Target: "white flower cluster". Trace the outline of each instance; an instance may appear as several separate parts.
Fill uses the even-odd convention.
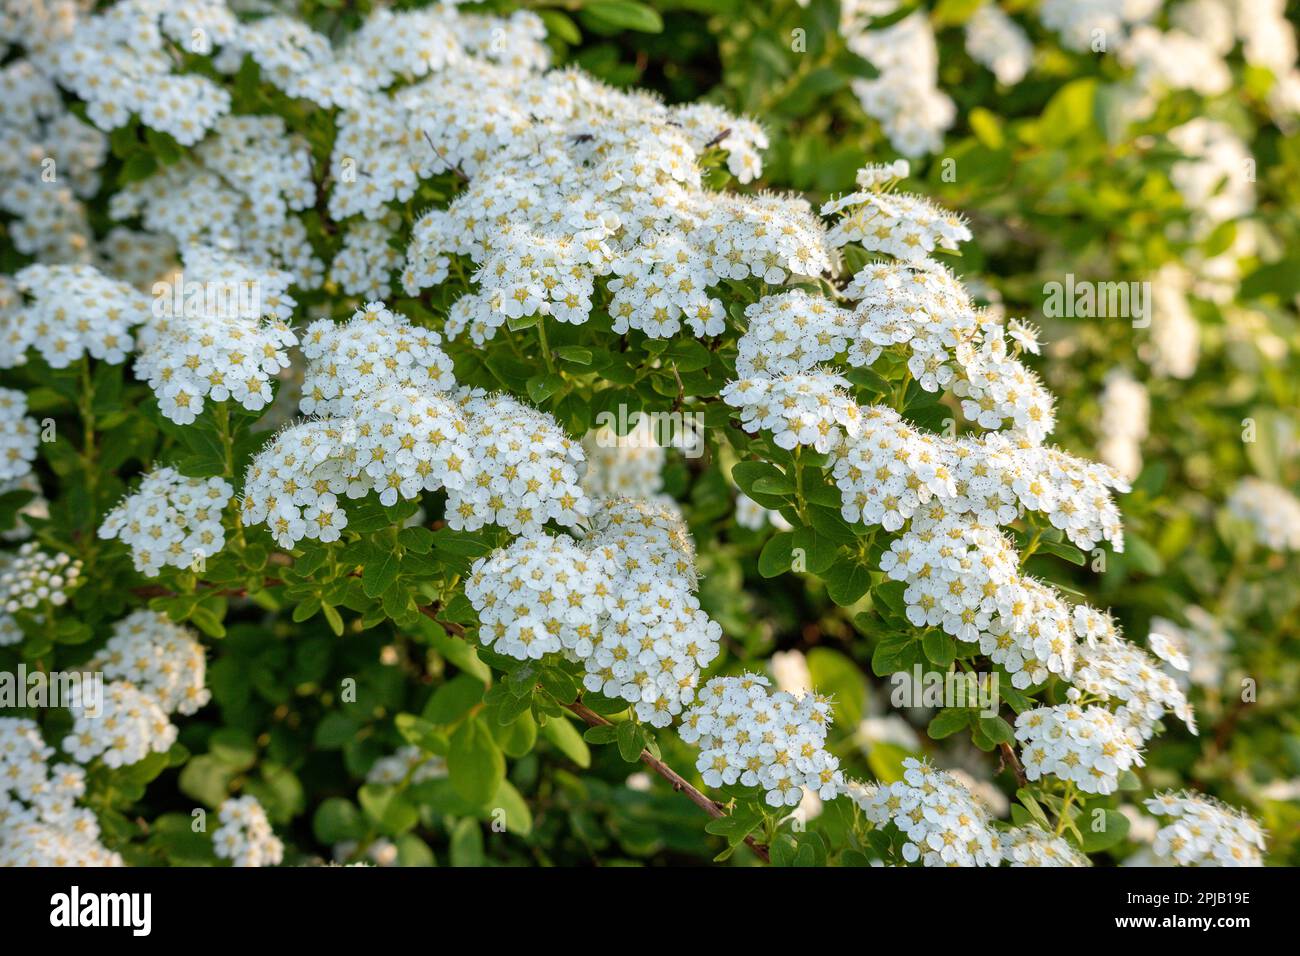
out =
[[[134,347],[130,329],[148,317],[149,300],[126,283],[105,277],[94,267],[82,265],[33,265],[19,270],[14,279],[28,301],[0,310],[0,367],[9,368],[25,364],[29,348],[35,348],[51,368],[62,369],[86,356],[118,365]]]
[[[29,719],[0,717],[0,866],[121,866],[121,857],[99,844],[99,824],[94,812],[75,804],[85,793],[85,770],[67,763],[49,764],[56,751],[44,743],[38,725]]]
[[[1209,234],[1220,223],[1250,215],[1255,209],[1255,181],[1242,172],[1254,161],[1241,138],[1226,122],[1198,117],[1169,131],[1169,140],[1185,156],[1169,168],[1169,178],[1193,214],[1192,230],[1201,235]]]
[[[606,279],[615,331],[639,330],[652,337],[669,337],[686,325],[697,336],[717,335],[726,325],[721,303],[706,291],[723,280],[757,277],[771,283],[827,271],[833,262],[821,226],[805,201],[765,194],[747,197],[704,189],[698,157],[714,144],[741,158],[742,180],[758,172],[753,146],[762,141],[761,129],[713,108],[667,107],[647,97],[614,92],[575,71],[524,74],[476,61],[345,113],[333,164],[341,181],[330,199],[335,216],[359,212],[376,219],[389,198],[402,198],[413,186],[412,165],[424,176],[454,168],[469,179],[447,209],[429,211],[415,226],[403,279],[409,295],[444,278],[452,255],[470,256],[478,289],[453,303],[446,330],[451,337],[466,331],[475,342],[487,341],[507,322],[537,316],[579,325],[589,320],[599,280]],[[349,184],[342,183],[343,161],[352,161],[358,173]]]
[[[969,295],[951,272],[930,260],[905,263],[886,261],[871,263],[858,272],[844,290],[844,296],[857,302],[854,321],[855,331],[847,358],[855,366],[872,366],[886,348],[906,344],[910,353],[909,372],[929,391],[945,387],[953,380],[957,345],[976,341],[980,321]]]
[[[903,596],[909,621],[919,627],[939,627],[963,642],[978,642],[981,650],[1011,675],[1013,686],[1023,689],[1054,674],[1068,678],[1073,672],[1077,639],[1083,635],[1077,620],[1072,621],[1069,606],[1052,587],[1018,573],[1018,556],[1008,540],[995,530],[946,519],[940,525],[917,522],[882,555],[881,567],[891,579],[908,582]]]
[[[856,440],[838,449],[832,473],[841,492],[843,517],[848,521],[882,525],[894,532],[917,513],[933,521],[962,515],[968,523],[989,528],[1011,523],[1022,508],[1042,514],[1080,548],[1090,549],[1103,539],[1122,551],[1123,540],[1119,512],[1110,492],[1129,488],[1108,467],[1081,460],[1062,451],[999,433],[976,438],[949,439],[914,428],[887,406],[871,406],[861,410],[862,423]]]
[[[387,297],[392,292],[391,275],[402,270],[404,258],[401,252],[389,245],[388,238],[398,230],[391,217],[384,221],[361,220],[349,225],[344,235],[340,249],[331,265],[329,279],[339,285],[345,293],[374,299]],[[444,275],[434,281],[442,281]]]
[[[113,624],[112,637],[87,667],[92,670],[100,670],[108,679],[127,681],[156,700],[164,713],[194,714],[211,699],[211,693],[205,686],[206,665],[204,648],[191,629],[174,624],[166,616],[141,608]]]
[[[1149,364],[1153,373],[1158,376],[1187,380],[1195,373],[1200,354],[1200,326],[1189,305],[1188,292],[1193,280],[1192,274],[1179,263],[1167,263],[1157,271],[1151,282],[1150,329],[1149,338],[1139,353]]]
[[[1276,120],[1284,124],[1300,112],[1300,72],[1297,68],[1296,30],[1285,13],[1285,0],[1185,0],[1172,7],[1167,28],[1154,25],[1162,5],[1156,0],[1045,0],[1038,10],[1043,26],[1060,33],[1063,46],[1083,52],[1116,52],[1119,60],[1133,75],[1120,89],[1137,101],[1136,115],[1148,116],[1155,111],[1159,94],[1186,89],[1207,97],[1228,93],[1235,86],[1227,58],[1240,43],[1240,56],[1249,66],[1273,74],[1266,104]]]
[[[594,546],[603,546],[612,548],[618,561],[627,571],[637,574],[645,573],[665,581],[682,580],[688,588],[694,589],[697,583],[694,545],[684,519],[674,504],[620,498],[602,500],[594,509],[590,519],[587,540]]]
[[[269,81],[291,96],[307,99],[323,107],[342,106],[356,108],[374,94],[402,79],[418,78],[464,64],[472,57],[482,56],[517,71],[543,69],[549,61],[543,22],[536,14],[522,10],[507,18],[460,14],[453,4],[442,4],[429,9],[397,12],[380,7],[336,50],[328,38],[289,16],[268,16],[241,27],[231,53],[249,53]],[[232,71],[240,63],[233,54],[219,59],[219,63]]]
[[[1199,606],[1188,606],[1182,611],[1188,623],[1184,626],[1158,615],[1151,620],[1148,644],[1153,654],[1168,664],[1172,675],[1182,688],[1191,685],[1207,688],[1221,687],[1228,656],[1233,646],[1232,638],[1219,620]]]
[[[992,71],[998,82],[1005,85],[1015,85],[1023,79],[1032,64],[1034,51],[1033,46],[1023,28],[1004,12],[995,0],[991,0],[979,6],[965,23],[965,47],[971,58]]]
[[[1270,550],[1279,552],[1300,551],[1300,499],[1282,486],[1248,475],[1238,481],[1227,500],[1228,511],[1235,517],[1248,523],[1252,528],[1258,543]]]
[[[283,119],[277,116],[233,116],[222,118],[189,158],[165,167],[151,178],[130,183],[112,195],[108,211],[115,220],[138,218],[149,233],[171,238],[179,249],[203,245],[228,251],[231,256],[262,268],[284,269],[303,289],[319,286],[324,264],[314,255],[303,220],[290,213],[314,207],[316,197],[309,148],[299,135],[288,135]]]
[[[18,823],[0,833],[0,867],[118,867],[123,865],[120,855],[105,848],[97,838],[84,831],[41,823]]]
[[[98,244],[97,250],[103,261],[104,271],[120,278],[131,286],[140,289],[150,289],[160,277],[173,274],[177,266],[177,245],[169,235],[146,232],[118,225],[112,228]]]
[[[386,388],[423,389],[445,392],[455,388],[452,363],[440,346],[441,338],[437,332],[413,326],[406,317],[391,311],[380,301],[371,301],[344,324],[321,318],[307,327],[302,339],[302,350],[308,362],[302,387],[301,412],[311,415],[349,415],[371,395]]]
[[[825,749],[825,737],[832,718],[829,699],[810,693],[798,695],[783,691],[769,692],[769,679],[757,674],[711,678],[700,692],[698,702],[683,715],[679,734],[685,742],[700,747],[696,765],[706,784],[713,787],[738,785],[763,788],[769,806],[792,807],[800,805],[805,787],[823,799],[835,798],[845,784],[838,760]]]
[[[892,824],[907,838],[901,850],[904,858],[910,864],[920,860],[924,866],[999,866],[1003,853],[1000,834],[993,829],[986,808],[963,783],[951,774],[934,768],[928,762],[909,757],[903,760],[903,779],[892,783],[859,785],[846,788],[845,792],[855,800],[876,827]]]
[[[447,523],[455,530],[476,530],[492,522],[516,534],[534,533],[550,520],[571,528],[589,513],[591,505],[580,484],[586,466],[581,443],[568,438],[551,416],[504,395],[484,396],[469,392],[461,397],[461,406],[466,419],[473,477],[462,488],[448,490]]]
[[[1157,831],[1152,849],[1158,859],[1170,860],[1177,866],[1222,867],[1262,866],[1266,844],[1264,831],[1253,818],[1206,795],[1185,792],[1160,794],[1144,802],[1146,807],[1158,816],[1174,818]]]
[[[585,550],[567,535],[522,537],[476,562],[466,583],[466,595],[480,615],[479,640],[499,653],[519,659],[540,659],[543,655],[568,651],[574,659],[586,660],[592,656],[603,618],[608,614],[614,593],[613,578],[617,570],[611,555],[599,549]]]
[[[1005,334],[1011,330],[987,312],[981,319],[978,343],[966,342],[956,347],[955,356],[963,376],[953,383],[953,392],[962,398],[961,406],[964,417],[984,428],[1002,428],[1005,424],[1022,433],[1033,443],[1041,443],[1055,426],[1054,399],[1035,373],[1008,352]],[[918,381],[928,388],[923,375]]]
[[[658,441],[649,417],[643,415],[626,435],[618,435],[613,428],[604,426],[590,430],[581,442],[588,466],[582,482],[583,491],[593,498],[607,497],[656,498],[663,488],[662,470],[666,459],[666,450]]]
[[[282,863],[284,852],[283,843],[275,836],[264,809],[254,796],[230,797],[219,806],[218,815],[222,825],[213,834],[214,851],[218,857],[230,860],[232,865],[238,867],[253,867],[274,866]]]
[[[38,430],[35,420],[27,416],[27,395],[15,389],[0,388],[0,481],[7,481],[24,477],[31,472],[31,462],[35,460],[38,437]]]
[[[260,270],[210,247],[195,247],[183,253],[184,273],[175,280],[184,284],[184,295],[177,296],[169,283],[155,300],[154,314],[138,333],[140,348],[133,366],[136,376],[147,381],[157,396],[162,414],[178,424],[191,424],[202,411],[206,400],[221,402],[233,400],[252,412],[264,408],[272,399],[271,378],[290,365],[286,350],[298,342],[286,321],[295,303],[286,292],[292,277],[276,269]]]
[[[107,137],[66,109],[47,67],[34,57],[13,59],[0,69],[0,209],[14,218],[6,224],[7,236],[18,251],[48,262],[87,262],[94,244],[83,201],[97,192],[100,184],[99,170],[107,154]],[[17,37],[29,46],[33,38],[30,33]]]
[[[1212,48],[1205,40],[1177,29],[1164,30],[1143,23],[1132,30],[1118,52],[1120,63],[1133,71],[1132,85],[1143,94],[1150,95],[1188,89],[1204,97],[1217,96],[1230,90],[1233,85],[1232,73],[1221,54]]]
[[[842,377],[828,371],[814,370],[807,373],[774,377],[744,378],[728,383],[720,394],[727,404],[740,410],[741,425],[746,432],[770,431],[777,446],[788,450],[800,446],[807,446],[824,453],[836,448],[847,433],[851,438],[859,434],[859,408],[850,395],[850,383]]]
[[[223,0],[120,0],[104,12],[80,19],[71,37],[61,45],[58,63],[58,81],[87,103],[88,117],[104,131],[124,126],[134,114],[145,126],[168,134],[186,146],[198,142],[219,117],[230,110],[230,95],[212,80],[199,75],[173,74],[172,44],[192,53],[209,54],[215,44],[228,43],[235,35],[236,21]]]
[[[392,754],[377,759],[368,772],[366,778],[368,783],[387,785],[393,785],[401,783],[418,784],[429,780],[445,778],[448,772],[445,759],[438,756],[430,756],[417,746],[409,745],[400,748]]]
[[[880,191],[877,187],[849,194],[824,204],[821,209],[822,216],[836,214],[840,216],[827,235],[828,244],[838,248],[855,242],[868,252],[884,253],[900,261],[922,263],[936,251],[957,252],[961,243],[971,240],[972,235],[964,219],[957,214],[939,207],[926,198],[913,194]]]
[[[1171,712],[1185,723],[1192,734],[1197,732],[1193,711],[1177,681],[1167,674],[1150,654],[1112,632],[1100,637],[1089,636],[1089,640],[1078,647],[1074,683],[1091,695],[1113,699],[1121,704],[1116,714],[1145,741],[1153,735],[1155,723]]]
[[[62,749],[80,763],[86,763],[99,757],[107,767],[115,769],[137,763],[153,753],[166,753],[175,742],[178,732],[156,698],[124,680],[115,680],[103,686],[102,695],[77,687],[68,707],[74,718],[73,727],[62,743]]]
[[[1011,867],[1086,867],[1091,865],[1089,859],[1064,839],[1032,825],[1008,830],[1002,834],[1003,851],[1004,857]]]
[[[1126,25],[1147,21],[1160,5],[1158,0],[1043,0],[1038,12],[1043,26],[1060,34],[1063,45],[1076,51],[1094,51],[1099,41],[1106,50],[1116,49],[1123,40]]]
[[[658,727],[667,726],[694,698],[700,670],[717,656],[722,629],[702,611],[692,591],[695,585],[693,548],[682,520],[672,509],[643,500],[623,498],[601,500],[587,536],[579,543],[566,535],[525,536],[475,562],[464,592],[481,617],[480,639],[498,652],[520,659],[536,659],[553,652],[584,664],[586,689],[634,704],[639,719]]]
[[[232,486],[219,476],[203,479],[190,478],[169,467],[160,467],[145,475],[136,491],[123,499],[105,518],[98,531],[99,537],[106,539],[118,538],[131,549],[136,570],[155,577],[164,566],[190,568],[222,551],[225,544],[225,532],[222,522],[224,510],[234,492]]]
[[[1054,427],[1053,399],[1036,375],[1018,360],[1005,340],[1009,333],[1017,345],[1037,352],[1036,336],[1023,324],[1004,325],[995,313],[976,311],[968,293],[948,270],[928,258],[904,262],[876,262],[864,267],[842,291],[846,297],[859,301],[854,316],[859,327],[846,357],[851,365],[872,365],[886,348],[906,344],[909,352],[908,371],[927,392],[949,387],[961,398],[962,415],[986,429],[998,429],[1008,423],[1038,444]]]
[[[1021,573],[1019,555],[1001,528],[1034,511],[1079,549],[1090,550],[1103,540],[1123,550],[1122,526],[1113,493],[1130,487],[1112,467],[1084,461],[1043,443],[1054,426],[1053,397],[1017,355],[1039,350],[1036,330],[1022,322],[1005,323],[997,312],[979,313],[958,279],[928,256],[937,249],[953,250],[970,235],[964,224],[923,202],[908,204],[880,189],[892,183],[898,169],[869,167],[861,176],[864,191],[826,205],[825,214],[849,212],[830,233],[831,244],[855,243],[893,258],[864,266],[841,293],[859,305],[848,317],[829,301],[823,311],[827,342],[799,346],[797,355],[820,348],[842,354],[835,335],[847,320],[847,362],[870,366],[888,348],[906,345],[911,376],[928,392],[949,388],[961,399],[964,416],[984,429],[1012,429],[958,439],[920,430],[887,406],[859,408],[850,397],[847,381],[819,367],[785,376],[742,379],[722,391],[729,404],[741,406],[745,430],[768,429],[782,448],[805,444],[830,453],[845,521],[879,525],[898,534],[881,558],[881,570],[903,584],[907,617],[917,627],[936,627],[979,648],[1011,675],[1014,687],[1024,688],[1054,675],[1072,680],[1087,652],[1079,686],[1118,705],[1116,712],[1095,706],[1095,718],[1134,733],[1130,763],[1162,714],[1171,710],[1191,725],[1191,711],[1174,681],[1150,663],[1144,652],[1122,641],[1110,616],[1084,606],[1072,607],[1056,589]],[[753,321],[738,345],[740,374],[762,372],[752,367],[756,356],[779,354],[767,323]],[[786,295],[771,310],[808,309],[809,298]],[[766,315],[766,301],[749,310],[756,318]],[[873,211],[870,219],[854,222],[861,210]],[[907,216],[920,217],[919,226],[903,225]],[[875,212],[888,208],[896,218]]]
[[[736,371],[741,378],[794,375],[808,372],[820,364],[831,361],[846,349],[850,333],[850,312],[827,300],[796,289],[765,297],[745,308],[747,327],[738,344]]]
[[[1081,792],[1092,794],[1111,794],[1118,788],[1120,774],[1144,763],[1139,749],[1143,740],[1121,717],[1101,706],[1080,706],[1073,702],[1079,693],[1071,688],[1071,702],[1053,707],[1041,707],[1023,712],[1017,717],[1015,735],[1021,746],[1021,757],[1026,777],[1033,782],[1048,773],[1074,783]]]
[[[308,327],[303,347],[308,359],[301,403],[303,412],[332,416],[300,422],[285,429],[253,460],[246,475],[242,512],[246,523],[266,523],[284,548],[303,538],[336,541],[347,520],[337,496],[355,499],[375,491],[385,506],[427,491],[447,490],[447,523],[456,530],[475,530],[493,522],[515,533],[535,533],[550,520],[571,527],[589,512],[589,502],[580,485],[585,465],[581,444],[567,437],[552,418],[509,397],[456,388],[450,361],[440,348],[437,334],[414,326],[374,301],[341,326],[325,320]]]
[[[938,49],[928,16],[921,10],[883,28],[871,29],[869,25],[874,18],[896,13],[902,5],[900,0],[848,0],[841,4],[840,32],[852,52],[872,63],[880,74],[872,80],[853,80],[852,88],[865,112],[879,121],[892,146],[906,157],[917,157],[941,149],[943,133],[953,124],[957,110],[951,98],[938,88]]]
[[[61,552],[51,555],[41,551],[34,541],[22,545],[16,553],[0,553],[0,646],[15,644],[22,640],[22,632],[13,615],[20,613],[32,613],[38,623],[44,621],[49,608],[64,606],[70,593],[80,582],[82,563]]]
[[[322,419],[303,422],[285,428],[254,458],[246,472],[241,507],[242,520],[247,526],[264,522],[279,545],[289,549],[299,540],[306,538],[328,542],[337,541],[346,523],[346,512],[338,505],[337,496],[348,492],[355,482],[351,475],[360,471],[355,466],[356,425],[351,419]]]
[[[1100,419],[1098,425],[1098,454],[1102,461],[1113,468],[1127,481],[1135,480],[1142,468],[1141,444],[1148,435],[1150,410],[1150,402],[1146,388],[1122,368],[1114,368],[1107,375],[1100,399]]]

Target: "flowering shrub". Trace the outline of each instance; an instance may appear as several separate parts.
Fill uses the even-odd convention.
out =
[[[1191,688],[1222,684],[1223,627],[1211,613],[1179,605],[1135,631],[1101,606],[1121,603],[1135,567],[1155,578],[1151,543],[1126,535],[1125,499],[1154,494],[1135,450],[1144,416],[1114,411],[1107,440],[1129,444],[1097,461],[1074,436],[1078,411],[1045,381],[1037,326],[1008,316],[976,254],[979,227],[925,194],[905,160],[855,163],[851,184],[805,196],[764,179],[765,119],[602,82],[578,64],[603,62],[564,13],[433,5],[256,17],[220,0],[122,0],[94,13],[71,1],[5,12],[5,132],[30,158],[1,197],[13,274],[0,279],[1,665],[48,683],[78,675],[66,699],[0,699],[0,862],[22,864],[566,863],[634,858],[854,865],[1262,864],[1268,836],[1250,814],[1196,793],[1150,795],[1202,779],[1178,754],[1198,733]],[[854,91],[899,152],[936,152],[954,107],[923,71],[907,60],[908,42],[872,29],[847,45],[875,66]],[[1226,507],[1254,529],[1238,567],[1260,548],[1295,551],[1295,501],[1284,488],[1245,481]],[[972,56],[1009,84],[1024,74],[1024,48],[999,42],[1006,16],[989,8],[967,27]],[[598,34],[662,26],[652,8],[622,0],[592,0],[577,21]],[[877,680],[918,699],[893,717],[874,715]],[[1146,401],[1137,380],[1114,373],[1112,403]],[[1044,3],[1043,23],[1076,37],[1073,15]],[[916,13],[884,29],[927,34]]]

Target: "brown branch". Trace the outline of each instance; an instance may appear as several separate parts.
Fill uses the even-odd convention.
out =
[[[1012,769],[1019,787],[1026,787],[1028,782],[1025,772],[1013,748],[1009,743],[1003,742],[999,746],[1002,765],[999,769],[1003,769],[1008,766]]]
[[[715,819],[720,819],[728,815],[721,805],[701,792],[664,763],[644,748],[640,754],[640,760],[656,773],[670,783],[675,791],[684,793],[691,801]],[[592,711],[579,700],[564,706],[590,726],[606,726],[612,724],[609,720]],[[770,862],[768,848],[754,839],[753,835],[747,835],[744,841],[763,862]]]
[[[704,794],[648,750],[642,749],[639,759],[649,768],[672,785],[674,791],[683,793],[695,804],[716,820],[728,815],[721,805]],[[608,726],[612,723],[577,700],[563,706],[591,727]],[[462,637],[466,631],[463,627],[452,622],[443,621],[437,618],[437,604],[420,607],[421,612],[452,634]],[[744,841],[763,862],[770,862],[768,848],[747,834]]]

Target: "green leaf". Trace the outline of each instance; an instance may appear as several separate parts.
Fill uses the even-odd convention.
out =
[[[981,715],[978,719],[978,725],[983,734],[996,744],[1013,744],[1015,739],[1014,730],[1006,720],[998,716],[989,717]]]
[[[118,176],[118,184],[123,186],[146,179],[157,170],[157,162],[151,153],[141,151],[133,154],[123,164]]]
[[[647,33],[659,33],[663,31],[663,21],[659,14],[652,8],[634,0],[593,0],[581,8],[579,16],[585,24],[603,33],[614,33],[624,30],[630,30]]]
[[[767,541],[760,554],[758,562],[759,573],[766,578],[776,577],[791,571],[792,548],[795,536],[789,532],[779,532]]]
[[[637,762],[643,749],[643,734],[641,726],[631,721],[627,721],[617,725],[616,738],[620,755],[626,762]]]
[[[334,606],[327,604],[322,604],[322,609],[325,617],[331,629],[336,636],[342,636],[344,629],[344,624],[341,616]]]
[[[727,840],[729,846],[734,847],[740,844],[763,820],[762,812],[750,804],[741,803],[729,814],[709,821],[705,826],[706,832],[722,836]]]
[[[574,763],[584,769],[590,767],[591,761],[590,749],[577,729],[564,717],[554,717],[547,720],[541,727],[541,735],[545,738]]]
[[[565,704],[573,702],[577,697],[579,688],[573,677],[566,672],[555,667],[546,667],[541,670],[539,677],[542,687],[558,701]]]
[[[552,396],[562,391],[565,387],[565,380],[559,373],[549,373],[530,378],[527,383],[527,394],[532,402],[539,405]]]
[[[427,528],[419,526],[412,526],[401,529],[398,533],[398,541],[404,548],[422,554],[428,553],[432,548],[435,540],[433,532]]]
[[[941,740],[964,729],[969,725],[971,713],[968,709],[960,708],[947,708],[939,712],[930,722],[927,729],[927,736],[934,740]]]
[[[1028,812],[1030,817],[1039,822],[1044,828],[1051,829],[1048,818],[1046,813],[1031,791],[1026,788],[1021,788],[1016,790],[1016,796]]]
[[[532,813],[526,801],[516,788],[508,781],[504,781],[492,801],[493,812],[499,809],[504,811],[507,832],[526,838],[532,831]]]
[[[505,724],[498,723],[494,729],[494,736],[503,753],[512,758],[519,758],[531,752],[535,744],[538,733],[537,724],[530,710],[526,710],[512,722]]]
[[[209,740],[209,751],[214,758],[236,771],[246,770],[256,762],[258,751],[256,743],[250,734],[237,728],[225,727],[214,732]]]
[[[447,760],[449,776],[453,787],[462,797],[476,805],[487,803],[499,789],[505,774],[505,759],[490,732],[478,717],[472,717],[462,723],[451,738]]]
[[[591,365],[594,355],[590,349],[578,346],[559,346],[554,351],[555,355],[561,359],[577,365]]]
[[[412,829],[419,821],[419,810],[405,794],[393,786],[374,784],[365,784],[358,792],[358,798],[365,815],[386,835],[395,836]]]
[[[483,699],[485,686],[476,678],[466,674],[460,674],[445,683],[436,690],[425,706],[422,716],[435,725],[449,725],[458,720]]]
[[[799,527],[793,533],[793,539],[791,543],[791,565],[793,569],[806,571],[820,576],[830,568],[835,560],[838,548],[829,538],[810,527]]]
[[[924,634],[922,641],[923,649],[927,659],[942,669],[947,669],[954,661],[956,654],[956,644],[954,639],[941,631],[931,629]]]
[[[450,848],[450,858],[453,867],[478,867],[484,864],[484,849],[482,831],[478,821],[469,816],[458,821],[451,833]]]
[[[557,38],[571,45],[576,45],[582,42],[582,36],[575,23],[566,15],[556,10],[544,9],[537,11],[546,26],[548,36]]]
[[[375,598],[385,593],[396,581],[400,566],[400,558],[395,550],[386,550],[365,563],[362,575],[363,590],[367,597]]]
[[[1087,558],[1083,551],[1073,545],[1066,542],[1055,542],[1042,540],[1037,547],[1040,552],[1049,553],[1062,558],[1078,566],[1085,566]]]
[[[617,725],[606,724],[587,727],[583,734],[583,739],[588,742],[599,745],[609,744],[615,741],[618,737]]]
[[[331,844],[364,838],[365,825],[357,806],[345,798],[333,797],[325,800],[317,808],[312,821],[313,832],[319,842]]]
[[[1090,854],[1108,849],[1123,841],[1128,833],[1130,825],[1128,818],[1117,810],[1096,808],[1084,810],[1077,822],[1082,839],[1081,849]]]
[[[870,571],[855,559],[847,558],[836,562],[825,577],[828,595],[838,606],[847,607],[857,603],[866,593],[870,586],[871,580]]]
[[[401,713],[394,718],[394,725],[405,741],[426,751],[444,756],[448,747],[448,740],[445,734],[441,733],[431,721],[413,714]]]
[[[881,677],[886,677],[894,673],[906,670],[919,661],[922,643],[911,634],[904,633],[886,636],[882,639],[873,652],[871,664],[873,673]]]

